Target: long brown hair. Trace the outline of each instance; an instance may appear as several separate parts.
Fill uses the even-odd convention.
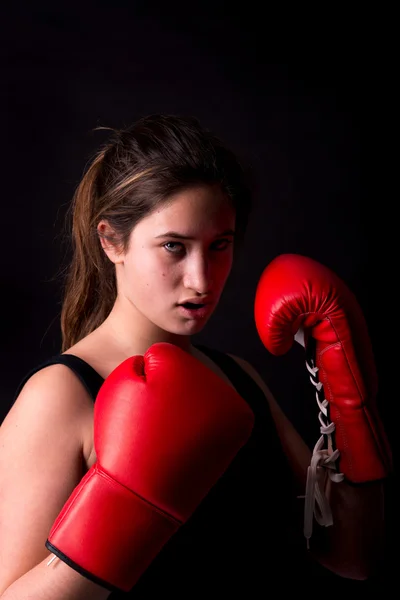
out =
[[[236,211],[236,252],[243,238],[249,215],[251,194],[246,175],[236,156],[212,133],[203,127],[196,118],[170,115],[150,115],[139,120],[127,129],[113,131],[110,139],[93,158],[76,190],[67,216],[71,219],[72,247],[72,260],[67,270],[64,285],[61,315],[62,351],[67,349],[98,327],[109,314],[114,304],[117,294],[114,264],[109,260],[101,246],[97,226],[101,220],[106,219],[115,235],[109,240],[126,250],[133,227],[159,204],[175,193],[193,184],[202,183],[219,184],[231,200]]]

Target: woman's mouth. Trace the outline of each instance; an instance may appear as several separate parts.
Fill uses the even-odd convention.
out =
[[[179,305],[178,306],[181,314],[186,317],[192,319],[201,319],[205,317],[209,313],[211,309],[211,304],[194,304],[190,302]]]

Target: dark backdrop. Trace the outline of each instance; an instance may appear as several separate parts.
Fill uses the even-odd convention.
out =
[[[186,8],[175,3],[129,2],[114,1],[61,5],[49,2],[17,4],[2,11],[2,112],[3,118],[1,296],[2,308],[0,422],[9,410],[17,384],[28,369],[59,350],[60,267],[68,258],[69,247],[62,243],[64,215],[88,159],[103,140],[104,133],[92,131],[98,125],[119,127],[151,112],[193,114],[227,141],[252,168],[256,182],[255,207],[249,226],[244,251],[234,269],[217,312],[196,340],[248,358],[266,379],[281,405],[312,448],[318,437],[317,407],[304,364],[302,349],[296,345],[285,357],[271,357],[258,340],[253,319],[253,300],[258,278],[269,261],[282,252],[306,254],[334,269],[356,293],[367,318],[381,381],[378,402],[392,442],[394,433],[387,379],[379,297],[385,275],[383,271],[385,237],[379,242],[381,219],[389,203],[382,195],[376,197],[374,185],[383,147],[376,141],[385,112],[382,83],[386,74],[379,54],[383,45],[364,25],[380,29],[377,15],[368,15],[363,7],[363,27],[357,14],[296,12],[293,7],[276,14],[252,2],[234,8],[213,3],[188,3]]]

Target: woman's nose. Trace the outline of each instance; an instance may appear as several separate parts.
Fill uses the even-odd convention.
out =
[[[212,284],[210,264],[207,257],[202,256],[191,259],[186,266],[184,276],[184,285],[187,289],[191,289],[197,293],[204,294],[210,292]]]

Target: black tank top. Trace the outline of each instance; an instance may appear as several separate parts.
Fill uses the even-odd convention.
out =
[[[224,598],[233,595],[242,594],[249,598],[263,597],[271,590],[270,585],[275,582],[282,588],[292,589],[294,581],[307,581],[314,566],[310,566],[302,536],[294,537],[290,524],[301,500],[296,498],[291,472],[277,435],[265,395],[255,382],[233,358],[221,352],[202,345],[195,346],[217,364],[226,375],[237,391],[249,404],[255,414],[255,424],[249,440],[236,456],[224,474],[207,495],[191,517],[165,545],[129,594],[114,592],[108,597],[113,600],[132,597],[137,600],[153,598],[156,593],[162,592],[177,599],[186,599],[215,593]],[[52,357],[31,370],[21,382],[17,390],[16,398],[27,380],[37,371],[52,364],[63,364],[72,369],[94,400],[104,380],[91,366],[77,356],[63,354]]]

